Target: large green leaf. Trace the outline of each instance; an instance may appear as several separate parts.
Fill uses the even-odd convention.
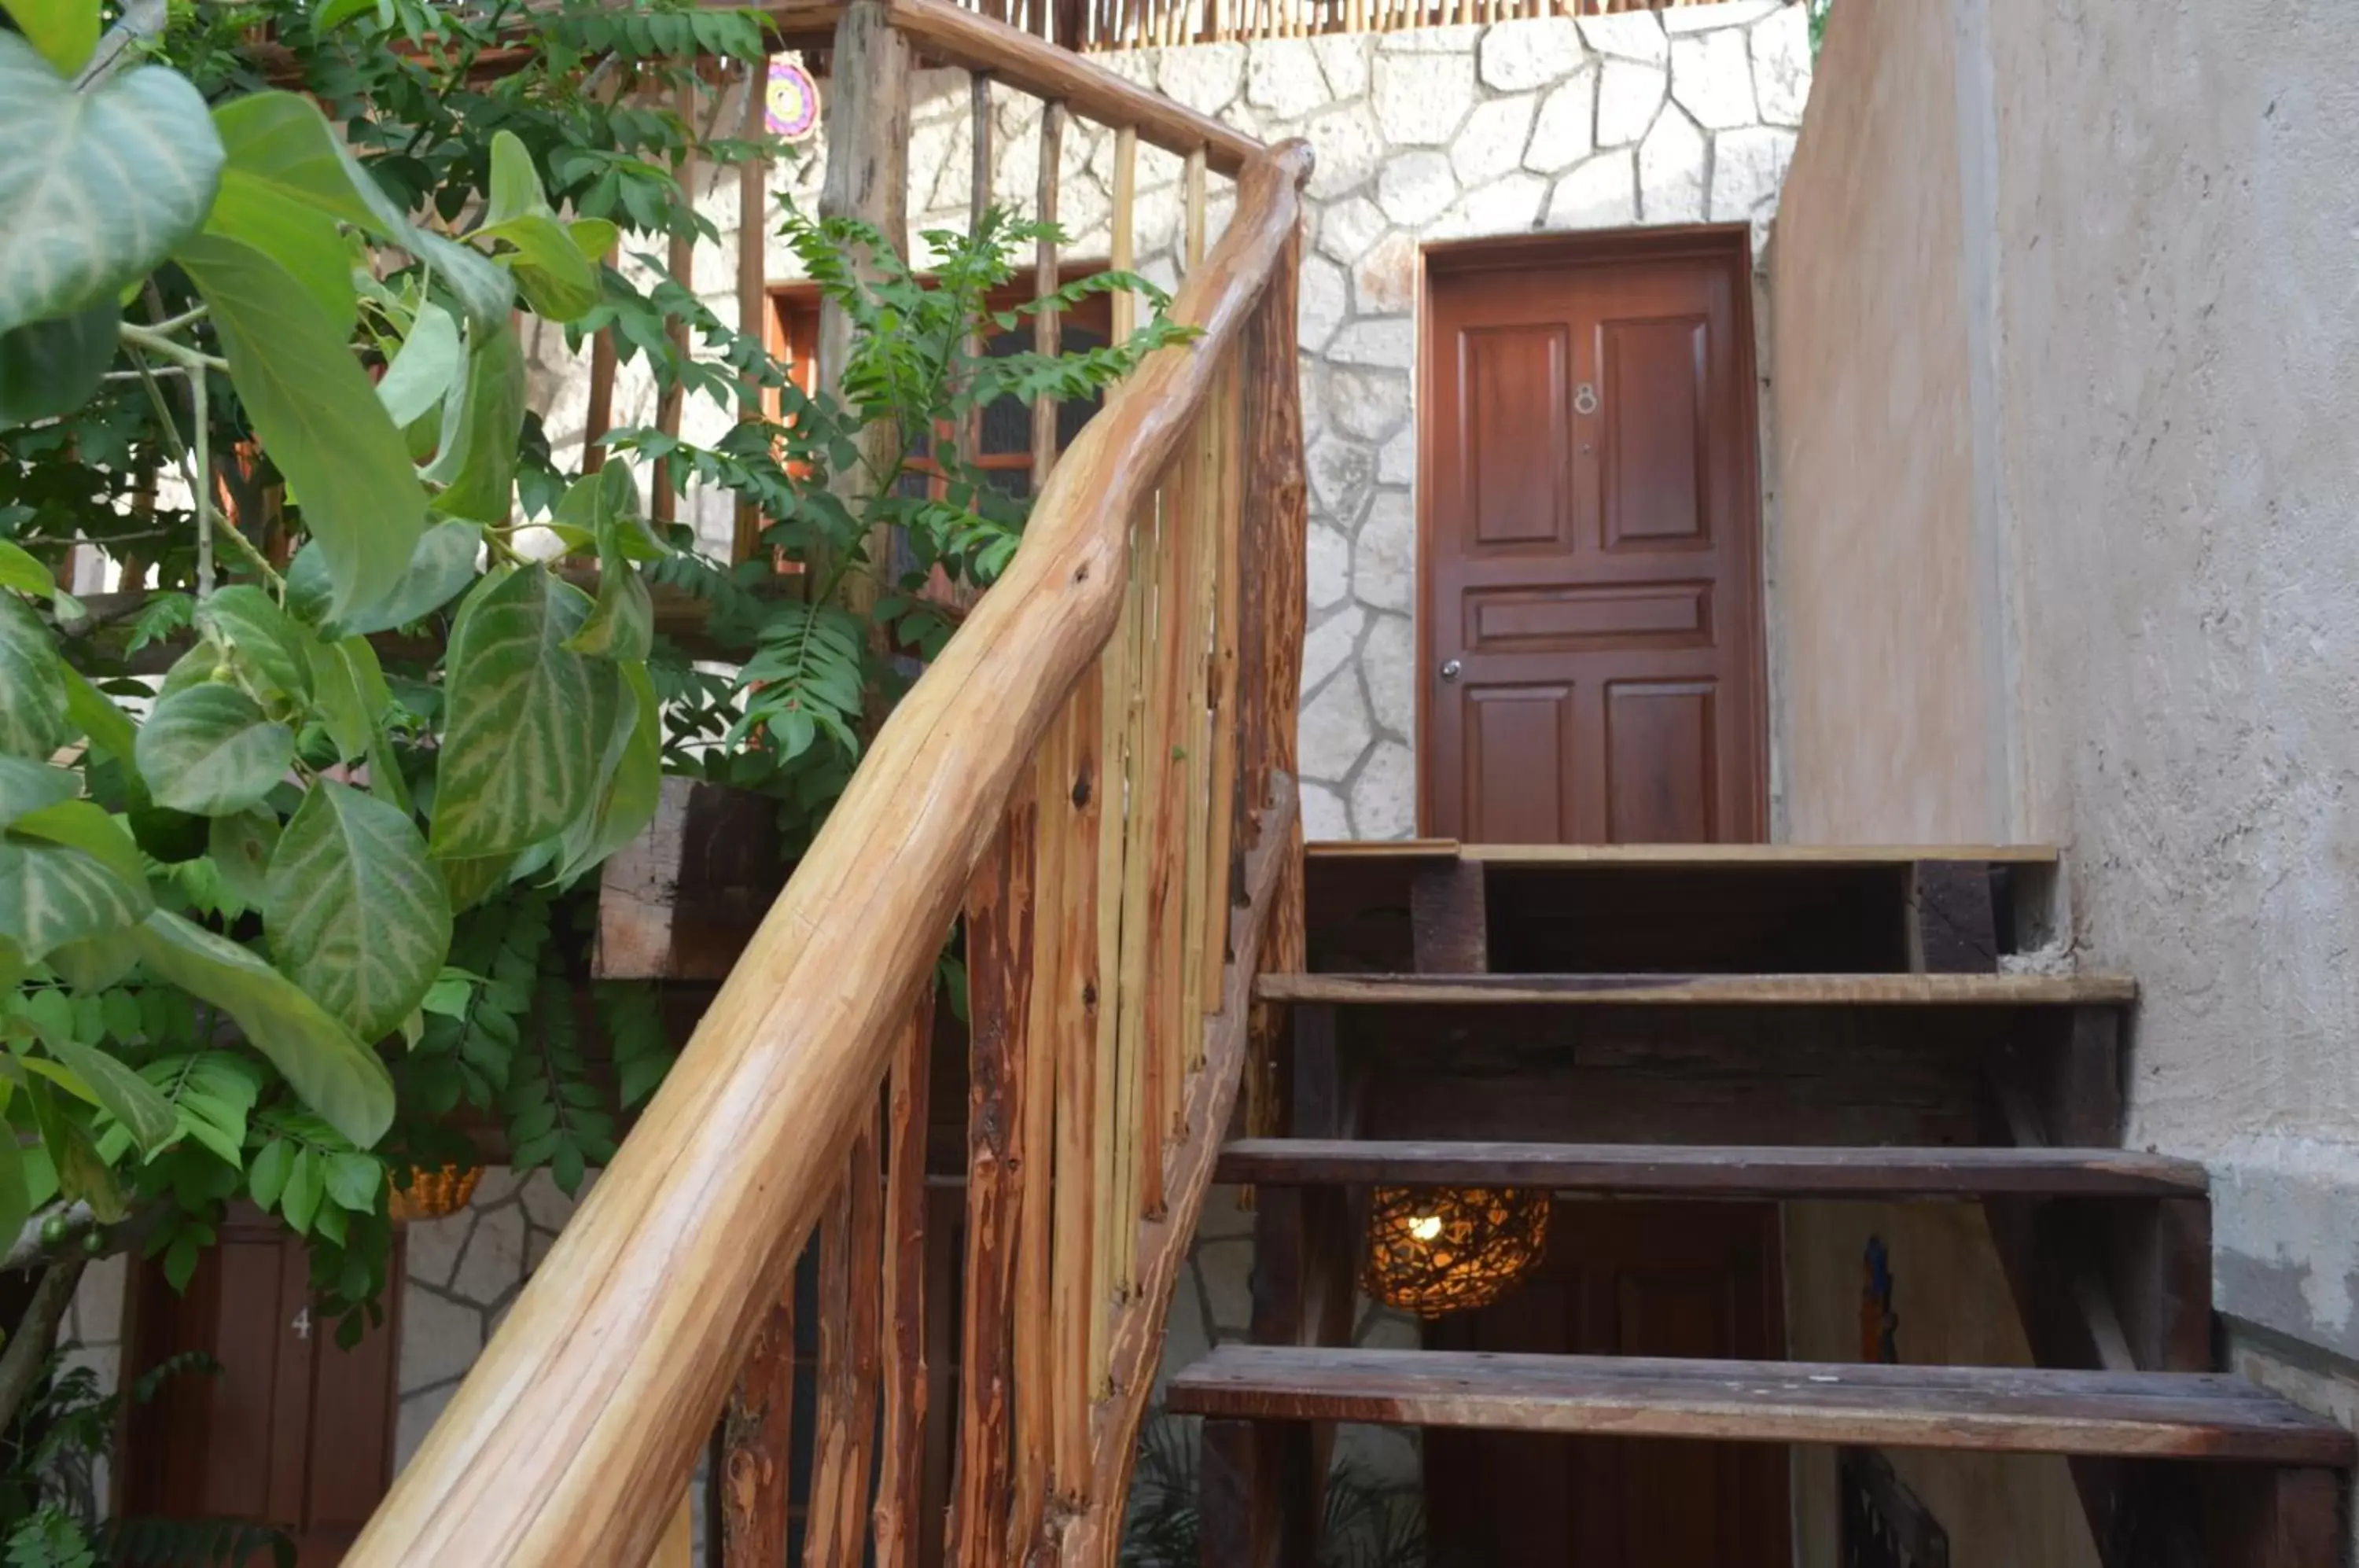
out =
[[[255,585],[240,583],[223,587],[200,602],[193,615],[196,628],[231,645],[271,689],[299,702],[308,702],[311,692],[310,648],[316,641],[279,608],[267,593]]]
[[[520,215],[549,213],[545,191],[526,144],[512,132],[504,129],[494,132],[490,151],[490,182],[485,214],[485,223],[495,225]]]
[[[20,546],[0,538],[0,588],[30,596],[49,596],[55,593],[55,580],[49,569]]]
[[[222,186],[207,220],[204,234],[245,245],[270,258],[310,295],[340,333],[349,333],[357,317],[357,297],[353,280],[352,254],[334,221],[318,211],[289,201],[266,184],[240,178],[234,165],[224,171]]]
[[[66,675],[49,632],[31,610],[7,593],[0,592],[0,754],[45,759],[71,736]]]
[[[452,914],[438,873],[427,858],[425,843],[408,816],[375,797],[333,781],[316,783],[287,827],[273,857],[263,914],[277,964],[364,1040],[388,1034],[418,1006],[448,956]]]
[[[138,922],[152,904],[145,883],[126,883],[101,861],[76,849],[13,833],[0,835],[0,936],[16,944],[27,958],[38,959],[65,943],[113,934]]]
[[[249,909],[261,908],[266,896],[268,868],[283,831],[277,816],[266,807],[210,819],[207,848],[224,887]]]
[[[146,878],[146,861],[125,822],[89,800],[68,800],[23,813],[11,827],[20,836],[37,838],[76,850],[100,862],[117,878],[135,890],[143,911],[148,900]]]
[[[356,193],[369,211],[371,232],[420,258],[459,298],[471,322],[485,330],[506,322],[514,301],[514,289],[508,272],[472,247],[419,227],[370,175],[346,144],[337,144]]]
[[[561,853],[560,879],[569,879],[597,865],[632,840],[652,821],[658,806],[661,786],[661,744],[660,712],[650,677],[643,664],[626,663],[618,667],[626,691],[617,725],[625,727],[594,811],[567,833]]]
[[[571,234],[551,215],[529,212],[478,231],[476,238],[496,241],[511,248],[497,257],[511,268],[528,302],[538,314],[558,321],[575,321],[596,306],[603,297],[602,278],[596,265],[583,255]]]
[[[27,758],[0,756],[0,828],[5,828],[24,815],[62,800],[72,799],[80,792],[76,776],[70,771]]]
[[[109,294],[73,314],[22,324],[0,335],[0,429],[63,415],[80,408],[97,390],[116,352],[121,313],[115,298]]]
[[[269,1059],[308,1105],[359,1148],[373,1146],[390,1125],[396,1105],[392,1082],[381,1060],[302,990],[250,951],[160,909],[137,926],[132,937],[149,973],[231,1014],[252,1044]]]
[[[71,728],[87,736],[92,746],[128,768],[135,767],[136,728],[119,705],[70,667],[64,670],[67,691],[66,711]]]
[[[0,6],[60,76],[70,78],[79,71],[95,49],[100,32],[100,7],[96,0],[0,0]],[[0,1234],[13,1235],[13,1227],[0,1230]]]
[[[431,504],[439,514],[485,523],[505,523],[510,515],[520,430],[527,393],[527,379],[520,347],[512,325],[504,321],[495,331],[472,331],[468,369],[462,397],[446,401],[440,448],[423,477],[445,486]]]
[[[425,500],[401,437],[328,313],[298,287],[284,267],[249,245],[208,234],[190,240],[174,253],[208,302],[232,370],[232,378],[267,456],[286,476],[302,509],[304,526],[322,550],[332,586],[332,609],[338,612],[382,596],[404,571],[425,524]]]
[[[310,646],[312,665],[313,714],[336,748],[339,761],[353,761],[365,756],[375,731],[374,716],[362,697],[346,645],[314,641]],[[365,647],[364,639],[352,639]]]
[[[213,199],[223,158],[221,145],[199,92],[178,73],[159,66],[134,67],[89,93],[76,93],[23,38],[0,32],[0,103],[6,106],[6,135],[0,138],[0,333],[26,321],[74,313],[148,273],[202,223]]]
[[[651,648],[654,612],[651,593],[639,573],[615,552],[602,555],[600,579],[593,611],[567,646],[575,651],[625,661],[644,661]]]
[[[136,751],[138,768],[158,805],[200,815],[224,815],[257,805],[287,772],[294,758],[294,735],[288,725],[269,719],[253,699],[232,684],[204,681],[159,698],[138,735]]]
[[[563,646],[586,616],[590,602],[581,592],[536,566],[487,581],[469,597],[450,646],[446,728],[438,768],[431,848],[436,858],[469,858],[516,853],[563,832],[595,805],[603,740],[618,694],[614,664],[571,652]]]
[[[175,1139],[179,1130],[179,1117],[171,1103],[134,1069],[102,1048],[67,1037],[46,1038],[46,1046],[82,1081],[98,1105],[123,1125],[141,1149],[152,1154]]]
[[[434,408],[452,387],[462,365],[462,346],[457,321],[440,307],[429,301],[420,304],[408,334],[376,385],[377,395],[396,424],[405,429]]]
[[[349,331],[356,310],[350,256],[335,225],[340,221],[365,229],[375,227],[375,215],[362,198],[323,114],[309,99],[289,92],[269,91],[235,99],[214,109],[212,118],[226,155],[220,192],[206,223],[208,232],[245,243],[275,259],[306,288],[341,328]]]
[[[384,596],[337,617],[323,626],[323,635],[340,637],[371,635],[408,625],[444,606],[474,579],[483,534],[476,523],[453,521],[436,524],[420,537],[408,566]]]

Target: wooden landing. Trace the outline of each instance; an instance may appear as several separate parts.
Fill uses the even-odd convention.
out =
[[[2137,998],[2136,982],[2128,976],[2099,974],[2060,975],[1983,974],[1750,975],[1383,975],[1322,974],[1266,974],[1256,981],[1256,999],[1277,1004],[1321,1004],[1355,1007],[1506,1006],[1986,1007],[2125,1006]]]
[[[1305,845],[1311,861],[1441,861],[1460,859],[1503,866],[1567,866],[1670,867],[1803,866],[1828,867],[1898,866],[1924,863],[2052,866],[2059,860],[2059,851],[2051,845],[1989,845],[1639,844],[1557,845],[1468,844],[1446,838],[1388,841],[1318,841]]]
[[[1702,1361],[1230,1345],[1180,1373],[1169,1386],[1169,1410],[1209,1417],[1480,1428],[1550,1433],[1798,1443],[2350,1466],[2355,1443],[2351,1432],[2233,1376]]]
[[[1717,1198],[1979,1198],[2000,1195],[2070,1198],[2201,1198],[2209,1191],[2205,1170],[2199,1162],[2134,1151],[2036,1148],[1814,1148],[1248,1138],[1230,1142],[1221,1152],[1217,1181],[1285,1186],[1382,1183],[1395,1185],[1493,1184],[1618,1194]]]

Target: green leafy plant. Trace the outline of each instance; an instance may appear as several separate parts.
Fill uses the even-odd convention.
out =
[[[1141,1431],[1120,1556],[1124,1568],[1190,1568],[1201,1560],[1197,1425],[1158,1410]],[[1317,1568],[1428,1568],[1429,1557],[1420,1489],[1416,1482],[1375,1477],[1346,1457],[1338,1456],[1328,1474],[1320,1536],[1321,1553]]]
[[[293,1568],[295,1542],[278,1530],[232,1520],[106,1519],[95,1481],[95,1465],[112,1453],[125,1401],[122,1394],[103,1394],[92,1368],[54,1357],[43,1370],[38,1389],[21,1404],[0,1440],[0,1553],[9,1568],[93,1568],[101,1563],[132,1568],[195,1568],[199,1565],[251,1563],[266,1559],[277,1568]],[[188,1353],[167,1358],[135,1382],[131,1398],[139,1404],[150,1402],[167,1381],[182,1377],[215,1375],[218,1367],[203,1355]]]

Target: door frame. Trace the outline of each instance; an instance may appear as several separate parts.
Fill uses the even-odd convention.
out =
[[[1416,595],[1412,609],[1415,650],[1416,821],[1419,836],[1432,835],[1433,631],[1427,596],[1433,578],[1433,490],[1437,358],[1431,340],[1432,290],[1438,276],[1548,267],[1566,270],[1656,261],[1705,261],[1723,267],[1731,276],[1736,373],[1742,384],[1737,523],[1747,539],[1755,630],[1750,695],[1756,721],[1749,740],[1756,785],[1743,842],[1767,842],[1769,829],[1770,745],[1768,615],[1761,458],[1761,405],[1756,351],[1752,240],[1750,224],[1735,223],[1518,234],[1422,245],[1418,261],[1416,365],[1414,376],[1417,475],[1414,504]]]

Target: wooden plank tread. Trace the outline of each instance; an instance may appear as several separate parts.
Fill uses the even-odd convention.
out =
[[[1266,1184],[1519,1185],[1605,1193],[1723,1197],[1844,1197],[1977,1198],[1996,1194],[2095,1198],[2201,1197],[2208,1190],[2206,1171],[2196,1161],[2121,1149],[2033,1148],[1813,1148],[1247,1138],[1232,1141],[1222,1150],[1217,1181]]]
[[[1504,866],[1761,867],[1842,867],[1902,866],[1924,862],[1952,862],[2039,866],[2056,864],[2060,852],[2052,845],[1990,845],[1633,844],[1560,845],[1462,844],[1448,838],[1386,841],[1318,841],[1305,845],[1311,860],[1411,861],[1460,858]]]
[[[1265,974],[1256,980],[1256,999],[1271,1003],[1353,1006],[1517,1005],[1579,1006],[1935,1006],[1958,1007],[2127,1005],[2137,997],[2136,980],[2125,975],[2093,974],[2063,975],[1984,974],[1746,975],[1388,975],[1324,974]]]
[[[1168,1402],[1174,1412],[1250,1420],[1312,1420],[1613,1436],[1707,1439],[2348,1466],[2354,1457],[2352,1433],[2241,1378],[2227,1375],[1688,1360],[1229,1345],[1221,1347],[1172,1379]]]

